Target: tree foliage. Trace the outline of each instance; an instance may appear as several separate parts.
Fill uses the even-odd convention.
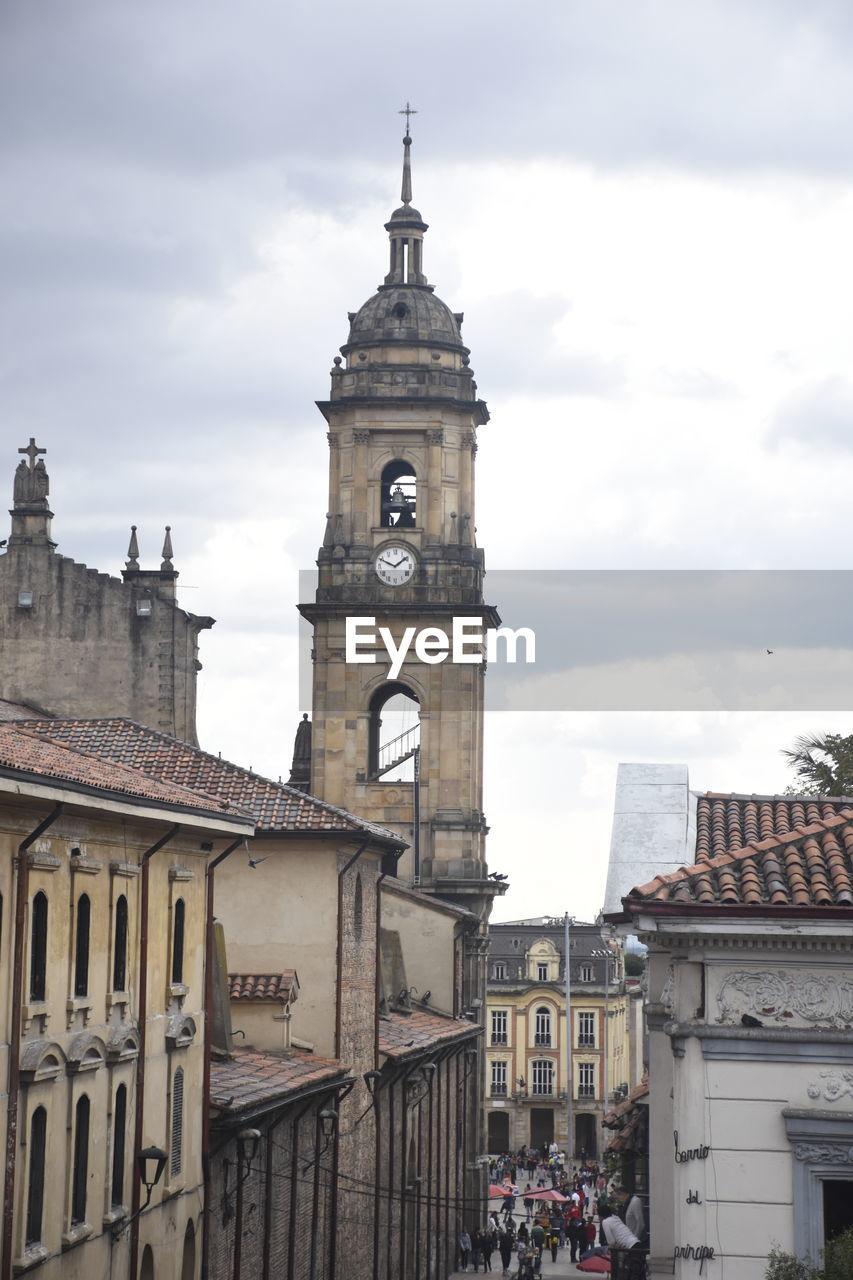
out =
[[[785,749],[781,753],[796,776],[797,782],[787,793],[811,796],[853,796],[853,735],[826,734],[801,735],[796,739],[791,749]]]
[[[853,1226],[826,1244],[823,1254],[823,1267],[815,1268],[807,1259],[799,1258],[775,1245],[768,1256],[765,1280],[850,1280],[853,1275]]]

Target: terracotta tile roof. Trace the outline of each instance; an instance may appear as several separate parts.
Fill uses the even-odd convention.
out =
[[[325,833],[368,835],[402,850],[406,843],[394,833],[279,782],[275,782],[197,748],[125,718],[106,719],[27,721],[29,730],[55,742],[72,746],[103,758],[132,766],[149,775],[213,795],[251,812],[260,831],[267,833]]]
[[[751,842],[801,829],[820,819],[833,817],[845,809],[853,807],[853,799],[825,797],[760,796],[709,792],[698,797],[696,821],[696,863],[741,849]]]
[[[609,1128],[621,1128],[625,1119],[633,1110],[636,1105],[645,1099],[647,1106],[650,1089],[648,1073],[644,1073],[641,1083],[634,1087],[622,1101],[610,1112],[603,1117],[602,1124]]]
[[[753,840],[739,849],[699,860],[694,866],[656,877],[646,885],[633,889],[625,900],[626,905],[655,902],[726,906],[823,908],[853,906],[853,806],[818,817],[812,815],[810,804],[799,827]]]
[[[379,1051],[391,1059],[401,1059],[421,1053],[426,1049],[458,1039],[474,1039],[482,1029],[469,1021],[416,1010],[409,1014],[392,1013],[378,1019]]]
[[[90,754],[74,746],[61,745],[32,732],[34,721],[0,723],[0,769],[25,773],[43,780],[82,786],[93,791],[114,793],[160,804],[201,811],[219,817],[234,817],[251,821],[251,816],[225,799],[205,794],[170,781],[150,777],[138,769]],[[43,721],[44,725],[54,725],[54,721]]]
[[[349,1077],[350,1068],[341,1062],[298,1052],[289,1057],[238,1049],[232,1060],[211,1062],[211,1105],[226,1116],[235,1115],[245,1110],[262,1108],[280,1101],[287,1101],[287,1095],[297,1096],[305,1088],[327,1082],[331,1084]]]
[[[296,970],[286,970],[279,973],[269,974],[229,974],[229,992],[231,1000],[289,1000],[299,985]]]
[[[0,722],[4,722],[33,719],[49,719],[50,717],[29,706],[0,699]]]

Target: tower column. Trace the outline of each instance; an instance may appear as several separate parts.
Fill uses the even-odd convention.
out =
[[[442,457],[444,434],[442,429],[429,429],[427,433],[428,451],[427,478],[427,512],[426,531],[428,544],[437,544],[441,542],[442,518]]]

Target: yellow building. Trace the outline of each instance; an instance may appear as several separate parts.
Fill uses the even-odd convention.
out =
[[[158,1276],[158,1280],[186,1280],[197,1275],[203,1200],[205,998],[208,860],[254,831],[254,822],[231,805],[40,738],[17,723],[0,723],[0,973],[0,1076],[5,1086],[0,1122],[6,1155],[0,1273],[5,1277],[33,1272],[45,1278]],[[137,1158],[151,1147],[160,1151],[160,1176],[147,1208]]]
[[[630,1000],[626,993],[621,945],[602,935],[600,926],[570,921],[570,966],[569,1005],[572,1049],[571,1072],[567,1071],[565,929],[563,918],[541,917],[492,925],[487,996],[487,1067],[485,1107],[489,1154],[517,1151],[522,1145],[540,1150],[552,1141],[576,1158],[599,1159],[606,1143],[602,1143],[602,1118],[632,1085],[629,1046]],[[570,1116],[574,1141],[567,1141]]]

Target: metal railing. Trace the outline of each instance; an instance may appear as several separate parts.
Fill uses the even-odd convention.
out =
[[[385,743],[380,745],[377,756],[377,766],[374,777],[378,778],[411,757],[417,749],[419,745],[420,724],[417,723],[401,734]]]

